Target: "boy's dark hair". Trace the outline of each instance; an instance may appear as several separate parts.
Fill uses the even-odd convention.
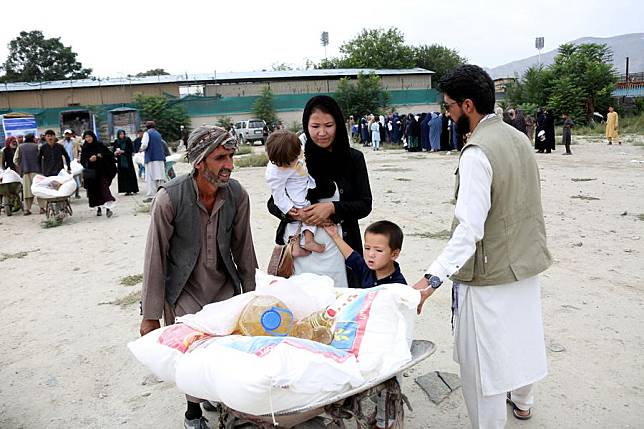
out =
[[[446,94],[454,100],[460,103],[467,99],[472,100],[476,110],[480,114],[494,113],[495,93],[494,83],[487,72],[478,66],[466,64],[459,67],[449,74],[440,79],[439,86],[440,91]]]
[[[56,135],[55,131],[51,130],[53,129],[49,129],[47,130],[46,130],[44,134],[45,136],[50,135],[56,136],[54,135]]]
[[[384,235],[388,237],[388,245],[392,251],[401,250],[403,242],[403,233],[400,227],[394,223],[386,220],[382,220],[373,223],[368,226],[365,231],[365,235],[368,233]]]
[[[287,166],[294,161],[300,156],[302,149],[300,140],[295,133],[287,130],[279,130],[272,133],[268,138],[266,142],[266,150],[268,157],[271,162],[279,167],[283,167]]]

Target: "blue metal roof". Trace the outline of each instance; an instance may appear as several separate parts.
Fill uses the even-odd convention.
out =
[[[250,72],[234,72],[202,74],[164,75],[141,77],[97,78],[43,82],[10,83],[0,84],[0,92],[44,90],[89,87],[98,87],[132,85],[146,85],[164,83],[178,83],[186,85],[209,83],[214,83],[275,80],[317,78],[337,78],[349,76],[355,76],[361,73],[374,73],[381,76],[408,75],[431,75],[435,72],[420,68],[411,69],[324,69]]]
[[[640,87],[624,88],[618,88],[612,91],[612,97],[620,97],[624,96],[631,97],[644,97],[644,86],[638,86]]]

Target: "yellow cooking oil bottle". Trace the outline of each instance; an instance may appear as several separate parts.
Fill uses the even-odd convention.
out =
[[[277,336],[284,337],[290,335],[294,324],[294,318],[292,313],[283,302],[276,298],[271,296],[262,296],[260,295],[253,298],[243,309],[238,322],[238,329],[244,336]]]
[[[336,310],[330,307],[329,307],[324,310],[315,312],[304,318],[296,322],[292,331],[291,336],[312,340],[327,345],[331,343],[333,339],[333,331],[336,314]]]

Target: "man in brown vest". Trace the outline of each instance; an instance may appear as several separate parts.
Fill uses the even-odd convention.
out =
[[[144,276],[142,294],[142,320],[139,334],[144,335],[160,327],[160,320],[162,316],[166,325],[174,323],[174,317],[196,312],[209,303],[225,300],[237,294],[255,289],[255,272],[257,265],[250,227],[250,205],[248,193],[238,182],[230,177],[233,169],[232,157],[237,147],[237,140],[221,127],[201,126],[192,132],[188,140],[187,157],[193,168],[193,173],[178,177],[160,187],[153,203],[144,259]],[[187,409],[183,426],[188,429],[207,429],[206,421],[203,417],[199,398],[187,397]],[[212,410],[205,402],[204,408]]]
[[[502,118],[494,114],[494,84],[488,74],[478,66],[463,65],[441,80],[440,88],[444,95],[444,106],[454,121],[460,134],[471,133],[462,151],[456,175],[456,205],[451,238],[443,251],[430,266],[425,275],[414,287],[421,290],[422,299],[418,309],[419,313],[425,300],[448,278],[453,281],[453,325],[455,341],[454,356],[460,367],[464,398],[473,428],[504,428],[506,421],[506,402],[511,405],[514,417],[529,420],[534,399],[532,384],[546,376],[547,370],[538,275],[550,266],[552,260],[546,245],[546,235],[541,202],[539,173],[530,142],[525,134],[504,123]]]

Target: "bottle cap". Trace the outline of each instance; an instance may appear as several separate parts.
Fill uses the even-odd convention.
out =
[[[281,324],[282,320],[281,315],[276,311],[271,309],[264,312],[261,317],[260,321],[263,328],[267,331],[273,331],[278,328]]]

